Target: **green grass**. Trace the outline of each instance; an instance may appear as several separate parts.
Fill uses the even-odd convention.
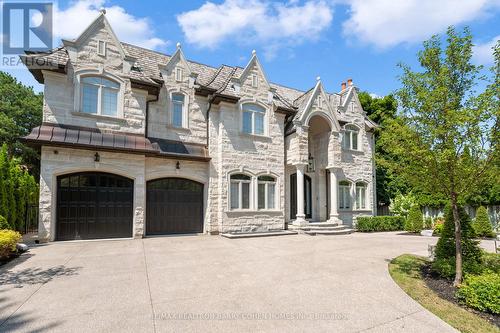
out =
[[[421,275],[421,267],[427,262],[427,258],[406,254],[404,254],[392,260],[389,264],[389,272],[396,283],[410,296],[428,310],[461,332],[469,332],[473,333],[486,332],[494,332],[499,333],[500,329],[479,316],[453,303],[441,298],[432,290],[426,285]]]

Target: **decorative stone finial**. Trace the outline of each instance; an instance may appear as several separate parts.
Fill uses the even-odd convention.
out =
[[[316,79],[318,81],[322,80],[321,79],[320,76],[317,76]]]
[[[178,41],[176,45],[177,49],[180,49],[181,47],[181,43],[179,42]]]
[[[252,55],[254,55],[255,57],[256,53],[256,50],[254,50],[256,49],[252,50]]]
[[[103,7],[100,8],[100,13],[104,14],[105,16],[106,12],[106,9]]]

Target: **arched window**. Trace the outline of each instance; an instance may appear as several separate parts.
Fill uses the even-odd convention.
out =
[[[351,209],[351,201],[350,186],[351,186],[350,182],[346,181],[340,181],[339,184],[339,209],[345,209],[343,210]]]
[[[358,140],[359,130],[356,126],[352,125],[346,125],[345,128],[343,136],[343,145],[344,149],[357,150],[358,150]]]
[[[184,115],[185,111],[185,97],[183,94],[179,93],[172,93],[171,98],[171,122],[172,126],[179,127],[186,127],[185,124],[185,119],[186,117]]]
[[[275,202],[276,198],[276,179],[273,177],[268,175],[258,176],[258,209],[276,209],[276,204]]]
[[[117,108],[118,104],[118,95],[120,87],[120,84],[114,81],[98,76],[87,76],[81,78],[81,108],[82,112],[86,113],[110,116],[117,116],[118,112]]]
[[[356,195],[356,209],[366,209],[366,190],[367,186],[365,183],[361,182],[357,182],[355,191]]]
[[[250,191],[251,177],[247,175],[243,174],[235,174],[230,176],[230,209],[250,209]]]
[[[244,133],[258,135],[264,135],[265,118],[265,114],[266,110],[258,105],[254,104],[244,104],[242,107],[242,129]]]

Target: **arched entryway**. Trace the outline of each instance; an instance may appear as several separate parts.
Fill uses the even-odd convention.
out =
[[[188,179],[180,178],[164,178],[152,180],[147,182],[146,213],[146,235],[153,235],[176,234],[191,233],[199,233],[203,232],[203,184]]]
[[[134,182],[130,179],[110,173],[88,172],[82,172],[63,175],[57,178],[56,236],[56,240],[75,240],[132,237],[133,205],[133,194]]]

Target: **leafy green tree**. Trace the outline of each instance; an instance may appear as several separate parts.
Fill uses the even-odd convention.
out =
[[[415,205],[411,207],[411,208],[405,223],[405,230],[409,232],[417,233],[421,231],[423,228],[423,216],[419,206]]]
[[[483,206],[482,206],[478,208],[476,213],[476,217],[472,225],[475,232],[477,236],[484,237],[494,237],[495,235],[492,228],[488,214],[487,209]]]
[[[441,276],[451,278],[455,274],[456,266],[456,245],[456,236],[453,209],[448,205],[445,210],[445,221],[441,235],[436,246],[435,254],[436,258],[432,266]],[[466,273],[480,273],[481,269],[482,253],[478,241],[474,240],[475,235],[470,218],[462,206],[458,206],[458,212],[461,223],[461,252],[463,259],[463,268]]]
[[[9,162],[7,149],[7,145],[5,143],[0,149],[0,215],[7,219],[8,217],[9,204],[8,201],[9,197],[8,196],[7,189],[8,185],[6,180],[9,169]]]
[[[482,66],[476,66],[471,62],[472,50],[472,37],[467,27],[461,35],[451,26],[447,31],[445,46],[439,36],[434,36],[423,44],[423,50],[418,53],[418,59],[421,67],[421,71],[413,71],[409,66],[401,65],[403,73],[400,78],[403,87],[397,92],[401,115],[393,120],[386,121],[386,125],[379,141],[394,160],[388,159],[391,170],[404,180],[416,191],[423,193],[435,193],[446,197],[450,205],[454,223],[455,261],[455,274],[454,285],[458,286],[462,280],[462,226],[463,222],[459,213],[459,205],[487,178],[491,176],[488,170],[492,168],[495,160],[494,152],[498,147],[500,79],[499,71],[500,55],[500,42],[495,46],[496,64],[486,89],[480,93],[476,92],[477,84],[488,78],[481,76]]]
[[[404,195],[400,193],[399,192],[391,202],[390,209],[391,213],[407,218],[411,208],[417,204],[416,198],[410,193]]]
[[[40,125],[42,121],[42,111],[43,97],[41,93],[35,93],[31,87],[28,87],[19,82],[9,74],[0,71],[0,144],[7,143],[10,151],[14,156],[21,157],[22,163],[28,166],[37,177],[39,168],[39,157],[37,152],[19,141],[20,137],[28,135],[32,128]]]

